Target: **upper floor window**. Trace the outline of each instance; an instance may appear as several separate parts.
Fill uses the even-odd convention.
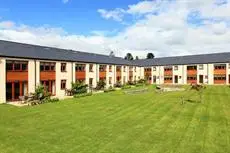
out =
[[[144,68],[144,71],[147,72],[151,72],[151,68]]]
[[[100,65],[99,67],[99,71],[102,72],[106,72],[106,65]]]
[[[172,67],[164,67],[164,71],[172,71]]]
[[[28,62],[24,61],[7,61],[6,64],[6,70],[9,71],[27,71],[28,69]]]
[[[61,90],[65,90],[66,88],[66,80],[61,80]]]
[[[77,64],[75,67],[75,71],[78,72],[84,72],[85,70],[85,64]]]
[[[178,70],[178,66],[174,66],[174,70],[177,71]]]
[[[109,72],[112,72],[112,65],[109,65]]]
[[[197,70],[197,66],[187,66],[187,70]]]
[[[119,72],[121,71],[121,66],[116,66],[116,71]]]
[[[90,64],[89,67],[89,72],[93,72],[93,64]]]
[[[215,70],[222,69],[226,69],[226,65],[224,64],[218,64],[214,65],[214,67]]]
[[[199,65],[199,70],[203,70],[204,68],[203,64]]]
[[[133,71],[133,67],[131,65],[129,68],[129,71]]]
[[[66,63],[61,63],[61,72],[66,72]]]
[[[134,71],[136,72],[136,67],[134,67]]]
[[[153,70],[154,71],[156,71],[156,67],[154,65]]]
[[[55,63],[47,62],[41,62],[40,65],[40,71],[55,71]]]
[[[126,66],[123,66],[123,72],[126,72]]]

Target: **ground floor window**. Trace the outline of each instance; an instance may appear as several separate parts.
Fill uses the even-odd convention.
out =
[[[92,87],[93,85],[93,78],[89,78],[89,86]]]
[[[28,81],[15,81],[11,82],[7,82],[6,85],[6,97],[7,101],[13,101],[20,100],[20,96],[24,96],[24,95],[28,94]]]
[[[189,76],[188,75],[187,80],[197,80],[197,76]]]
[[[61,90],[65,90],[66,88],[66,80],[61,80]]]
[[[55,81],[53,80],[43,80],[41,81],[41,85],[43,85],[45,87],[46,91],[53,95],[55,95],[55,87],[56,89],[55,85]]]
[[[215,75],[214,78],[214,80],[226,80],[226,75]]]

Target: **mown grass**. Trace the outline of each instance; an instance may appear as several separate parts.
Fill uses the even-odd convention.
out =
[[[133,95],[128,95],[120,91],[95,95],[88,97],[77,99],[70,99],[58,103],[39,105],[41,106],[19,108],[6,105],[0,105],[0,153],[174,153],[193,153],[197,152],[201,153],[225,153],[230,152],[230,88],[221,86],[210,87],[205,90],[202,103],[191,102],[187,102],[182,106],[180,100],[181,95],[188,97],[195,101],[197,97],[195,92],[175,92],[159,94],[152,91],[145,93]]]

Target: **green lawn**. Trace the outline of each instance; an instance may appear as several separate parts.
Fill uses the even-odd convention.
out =
[[[184,105],[180,105],[180,96],[183,92],[178,92],[158,94],[151,92],[133,95],[128,95],[124,94],[120,91],[111,93],[100,94],[78,99],[70,99],[58,103],[39,105],[41,106],[19,108],[7,105],[0,105],[0,153],[170,153],[216,153],[226,153],[230,152],[230,88],[217,86],[218,87],[208,87],[204,94],[204,99],[203,103],[188,102]],[[188,92],[187,96],[195,94],[192,92]]]

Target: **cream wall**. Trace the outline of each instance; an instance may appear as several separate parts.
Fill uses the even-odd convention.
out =
[[[106,70],[106,88],[110,87],[111,86],[112,86],[112,88],[115,83],[114,78],[114,73],[115,73],[114,69],[114,65],[107,65]],[[112,84],[109,84],[109,80],[110,76],[112,78],[111,83]],[[110,73],[109,69],[109,66],[112,66],[112,70]]]
[[[70,62],[56,62],[56,82],[55,80],[56,84],[56,95],[57,97],[61,97],[65,96],[65,90],[61,90],[61,80],[66,80],[66,88],[69,89],[71,88],[71,82],[73,81],[72,78],[72,63]],[[66,72],[61,72],[61,63],[66,63]]]
[[[0,58],[0,82],[1,86],[0,91],[0,103],[4,103],[6,100],[6,70],[5,65],[6,67],[6,60],[4,58]]]
[[[175,81],[175,77],[177,74],[178,78],[178,83],[177,84],[183,84],[183,72],[184,68],[183,70],[183,65],[176,65],[174,66],[173,67],[173,84],[176,84]],[[178,66],[178,70],[175,70],[175,67]]]
[[[121,80],[122,84],[129,82],[128,81],[128,66],[125,66],[125,68],[124,67],[123,65],[121,69],[122,73],[121,72],[122,75]],[[124,68],[125,69],[125,73],[124,70]],[[124,79],[125,76],[125,81]]]
[[[36,64],[36,61],[34,60],[29,60],[28,63],[28,93],[33,93],[35,92],[36,84],[36,79],[35,81],[36,77],[35,77],[36,75],[36,66],[35,68]]]

